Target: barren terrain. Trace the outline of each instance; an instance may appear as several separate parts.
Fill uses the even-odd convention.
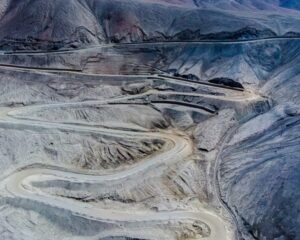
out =
[[[177,1],[139,0],[113,1],[81,0],[53,1],[7,0],[0,4],[0,239],[9,240],[72,239],[119,240],[123,239],[156,240],[174,240],[209,239],[213,240],[250,239],[278,240],[299,239],[299,171],[300,83],[299,78],[300,52],[299,3],[291,1],[266,1],[262,3],[254,0],[236,1]]]

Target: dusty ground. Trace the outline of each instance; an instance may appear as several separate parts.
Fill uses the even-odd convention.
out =
[[[8,0],[0,4],[0,34],[0,60],[0,239],[8,240],[73,239],[77,240],[164,239],[168,240],[209,239],[215,240],[246,239],[282,240],[299,238],[299,126],[299,64],[300,54],[298,5],[271,1],[260,5],[254,0],[239,2],[209,1],[124,1],[116,6],[109,1],[78,0],[68,1],[61,7],[59,0],[53,2]],[[60,29],[62,19],[70,19]],[[222,6],[221,12],[214,8]],[[255,15],[248,12],[257,11]]]

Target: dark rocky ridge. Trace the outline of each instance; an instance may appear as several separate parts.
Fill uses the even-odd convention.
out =
[[[161,2],[139,1],[128,0],[124,1],[117,0],[113,1],[105,0],[101,1],[91,0],[63,0],[46,1],[38,0],[34,1],[30,0],[19,1],[15,0],[7,0],[7,4],[3,4],[2,17],[0,14],[0,48],[4,50],[18,50],[25,49],[54,50],[66,48],[75,48],[112,42],[117,43],[171,41],[227,40],[239,40],[289,36],[299,36],[300,17],[294,14],[287,17],[279,12],[275,15],[263,11],[257,12],[255,17],[246,13],[241,15],[239,12],[212,10],[196,7],[186,3],[178,5],[166,5]],[[274,22],[280,23],[284,18],[284,28],[279,28]]]

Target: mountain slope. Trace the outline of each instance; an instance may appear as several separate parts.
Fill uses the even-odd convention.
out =
[[[166,5],[163,1],[156,2],[132,0],[121,1],[117,0],[112,1],[106,0],[99,1],[93,0],[56,0],[52,1],[32,0],[8,0],[0,3],[0,45],[2,49],[48,49],[53,50],[63,48],[73,48],[111,42],[120,43],[126,43],[150,41],[184,41],[252,39],[282,36],[296,36],[300,31],[300,16],[292,12],[288,15],[283,13],[266,11],[257,11],[254,15],[248,12],[232,11],[240,8],[228,7],[229,11],[220,11],[224,7],[217,2],[213,2],[205,7],[196,8],[187,2],[175,1],[179,4]]]

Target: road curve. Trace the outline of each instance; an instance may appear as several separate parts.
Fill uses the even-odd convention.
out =
[[[61,129],[78,132],[87,132],[96,133],[109,136],[115,136],[123,138],[142,139],[148,138],[153,139],[163,139],[169,146],[157,154],[150,156],[126,169],[116,171],[110,174],[100,175],[94,175],[65,170],[64,171],[49,167],[45,168],[39,167],[23,169],[8,176],[0,185],[0,189],[6,190],[11,198],[19,198],[28,201],[35,202],[47,205],[47,206],[70,211],[74,215],[93,220],[104,222],[120,223],[148,222],[154,222],[156,223],[181,220],[201,221],[209,226],[211,232],[210,236],[204,239],[218,240],[222,239],[227,240],[231,239],[231,232],[226,229],[225,224],[222,219],[215,214],[205,209],[201,209],[197,212],[183,211],[145,212],[134,211],[130,212],[119,210],[102,209],[89,204],[52,195],[42,191],[31,184],[35,181],[46,181],[57,180],[66,181],[70,183],[83,183],[94,184],[117,183],[124,182],[129,179],[138,179],[142,177],[146,178],[149,171],[156,173],[159,167],[168,167],[169,164],[175,163],[190,156],[193,151],[193,145],[190,139],[182,133],[168,130],[155,132],[129,131],[96,127],[92,126],[68,124],[69,123],[57,123],[27,119],[18,119],[13,116],[17,113],[4,112],[0,120],[0,125],[5,126],[9,126],[16,125],[23,128],[54,129]],[[26,107],[22,107],[22,111],[26,111]]]

